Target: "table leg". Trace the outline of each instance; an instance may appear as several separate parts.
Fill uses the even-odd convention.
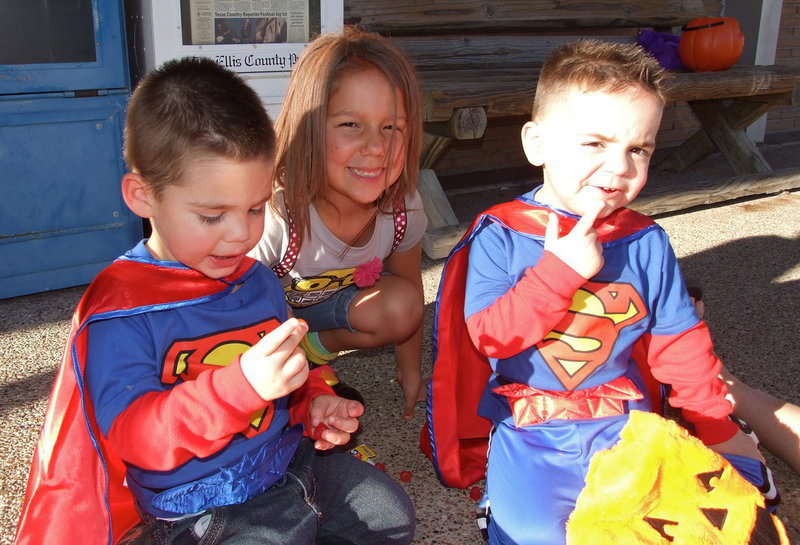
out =
[[[702,128],[697,131],[657,165],[660,169],[673,172],[682,172],[700,160],[717,151],[721,151],[737,174],[771,173],[772,170],[745,132],[748,127],[776,105],[793,105],[797,103],[797,90],[793,92],[739,98],[727,101],[721,100],[688,101]]]

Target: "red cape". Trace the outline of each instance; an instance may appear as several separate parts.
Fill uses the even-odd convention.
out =
[[[543,237],[551,209],[515,200],[494,206],[478,216],[464,236],[450,253],[443,270],[435,311],[433,338],[433,375],[428,387],[427,421],[421,432],[420,448],[432,461],[438,477],[444,485],[459,488],[469,487],[484,477],[488,451],[488,439],[492,425],[491,421],[478,415],[478,405],[492,371],[487,358],[474,347],[468,333],[464,317],[465,282],[470,243],[483,226],[492,221],[512,230]],[[596,226],[600,243],[623,238],[653,224],[652,219],[625,208],[615,211]],[[559,231],[562,236],[573,228],[578,219],[559,215]],[[649,387],[653,379],[644,376]]]
[[[125,466],[107,445],[97,426],[89,396],[85,389],[83,375],[87,325],[92,321],[106,317],[131,315],[149,311],[156,305],[166,309],[179,301],[182,305],[199,303],[229,287],[227,283],[207,277],[190,269],[165,267],[150,263],[120,259],[98,274],[80,301],[74,314],[66,350],[57,374],[34,455],[15,540],[15,545],[68,544],[114,544],[140,520],[130,491],[124,486]],[[255,263],[248,257],[228,280],[238,278]]]

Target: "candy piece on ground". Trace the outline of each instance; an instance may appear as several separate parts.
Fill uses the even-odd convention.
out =
[[[412,475],[410,471],[405,470],[400,472],[399,476],[402,482],[410,482]]]
[[[469,495],[471,499],[477,501],[481,499],[483,494],[482,495],[481,489],[477,486],[473,486],[470,490]]]
[[[378,463],[375,463],[375,467],[384,472],[386,471],[386,465],[380,462],[376,462]]]

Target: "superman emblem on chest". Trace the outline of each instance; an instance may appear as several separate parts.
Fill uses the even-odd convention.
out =
[[[250,325],[194,338],[175,340],[163,355],[161,381],[165,384],[174,384],[181,380],[194,380],[200,373],[216,367],[227,366],[269,332],[277,327],[280,322],[273,317]],[[274,407],[271,401],[266,408],[253,415],[250,426],[244,435],[251,437],[267,429],[274,413]]]
[[[547,365],[567,390],[574,390],[589,376],[609,359],[620,333],[623,329],[644,319],[647,315],[646,307],[640,295],[630,284],[618,283],[611,284],[588,282],[574,294],[572,305],[567,314],[536,347]]]

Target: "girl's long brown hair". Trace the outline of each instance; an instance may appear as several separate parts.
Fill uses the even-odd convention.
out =
[[[413,66],[406,55],[386,37],[346,26],[342,33],[332,33],[319,36],[309,44],[293,70],[286,95],[275,125],[278,136],[275,187],[284,189],[284,199],[300,240],[306,232],[309,222],[309,205],[316,199],[325,198],[327,185],[325,133],[328,99],[344,73],[376,67],[399,92],[396,100],[402,98],[407,115],[406,134],[406,159],[399,180],[386,190],[376,204],[379,213],[390,213],[416,186],[419,173],[419,162],[423,133],[418,80]]]

